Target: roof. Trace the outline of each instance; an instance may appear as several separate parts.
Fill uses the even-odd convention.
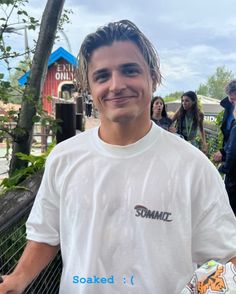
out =
[[[213,98],[201,95],[197,95],[202,104],[203,112],[206,114],[210,113],[210,114],[214,113],[218,113],[224,109],[220,106],[220,100]],[[168,112],[169,111],[174,112],[180,107],[181,103],[181,99],[177,99],[177,100],[170,102],[166,102]]]
[[[49,67],[57,61],[62,58],[66,60],[69,63],[75,66],[77,66],[77,58],[63,48],[61,47],[60,47],[52,53],[51,54],[49,57],[48,62],[48,67]],[[22,76],[18,79],[18,81],[21,86],[27,83],[27,78],[29,77],[30,71],[28,71]]]

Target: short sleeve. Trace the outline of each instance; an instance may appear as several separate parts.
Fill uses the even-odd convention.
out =
[[[199,188],[198,193],[193,208],[193,214],[195,215],[193,223],[194,223],[192,234],[192,250],[193,262],[201,264],[211,259],[213,259],[224,263],[236,255],[236,219],[230,206],[228,196],[222,179],[213,164],[208,166],[207,170],[203,171],[197,184]]]
[[[48,244],[54,246],[58,245],[60,243],[59,230],[59,218],[60,220],[59,212],[59,195],[55,188],[55,165],[49,156],[47,161],[42,181],[34,202],[33,206],[28,219],[26,223],[26,227],[27,239]]]

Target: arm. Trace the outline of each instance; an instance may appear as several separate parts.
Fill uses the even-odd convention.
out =
[[[221,166],[219,169],[220,172],[226,173],[226,174],[230,172],[230,170],[236,166],[236,147],[235,149],[236,141],[236,126],[234,126],[231,130],[231,131],[228,143],[226,149],[226,156],[225,161]]]
[[[0,286],[0,294],[7,294],[9,293],[14,294],[18,294],[23,293],[24,290],[30,283],[48,264],[56,255],[60,246],[52,246],[44,243],[40,243],[33,241],[28,241],[27,245],[14,271],[9,275],[3,277],[3,282]]]
[[[171,116],[172,123],[173,123],[178,119],[179,115],[179,108],[174,114],[172,118]]]
[[[199,124],[200,136],[202,144],[202,149],[205,154],[207,151],[207,145],[206,141],[204,128],[203,125],[204,114],[202,113],[200,113]]]
[[[232,262],[236,267],[236,257],[235,257],[231,259],[230,262]]]

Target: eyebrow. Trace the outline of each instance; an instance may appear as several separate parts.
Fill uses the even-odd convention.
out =
[[[92,77],[95,77],[100,74],[107,73],[108,71],[108,69],[104,68],[105,69],[100,69],[95,71],[94,73],[93,71]]]
[[[124,69],[122,68],[127,68],[134,67],[141,68],[141,66],[137,63],[127,63],[119,65],[119,68]],[[99,69],[95,71],[92,75],[95,76],[99,74],[106,73],[110,70],[106,68],[101,68],[103,69]]]
[[[134,67],[141,68],[139,64],[137,63],[126,63],[124,64],[123,64],[119,67],[124,68]]]

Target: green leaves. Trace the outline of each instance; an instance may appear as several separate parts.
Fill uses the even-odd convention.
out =
[[[3,187],[4,192],[15,188],[26,178],[30,175],[34,174],[38,171],[43,169],[45,165],[46,159],[48,155],[51,151],[55,145],[55,143],[52,143],[49,147],[47,151],[41,155],[35,156],[37,155],[27,155],[23,153],[18,153],[16,154],[21,160],[26,161],[30,164],[25,168],[20,169],[15,171],[12,175],[11,177],[3,179],[3,180],[0,185],[1,186]]]
[[[226,96],[225,90],[225,86],[226,86],[228,82],[234,78],[232,71],[227,70],[224,66],[220,67],[217,67],[215,73],[206,80],[208,81],[204,84],[200,84],[199,88],[197,91],[198,94],[208,96],[219,99],[220,100]]]

